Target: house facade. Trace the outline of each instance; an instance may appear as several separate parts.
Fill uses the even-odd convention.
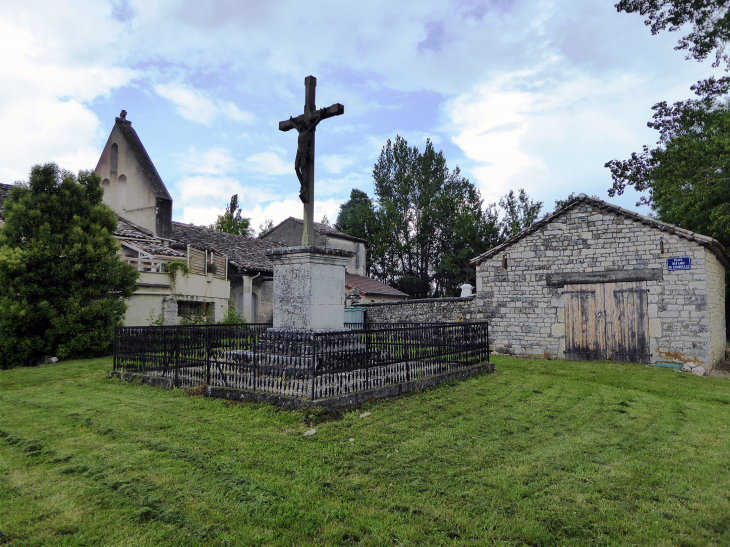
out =
[[[208,253],[228,257],[227,278],[230,284],[230,304],[234,305],[239,316],[251,323],[270,323],[273,319],[273,265],[264,254],[267,250],[283,246],[280,243],[216,231],[209,228],[176,222],[172,222],[173,248],[182,251],[188,247],[202,250]]]
[[[117,118],[94,172],[101,177],[104,194],[104,202],[122,217],[153,232],[156,237],[164,239],[171,239],[172,207],[172,199],[130,121],[126,119],[126,111],[123,110]]]
[[[227,278],[228,261],[226,256],[187,245],[170,246],[169,241],[156,238],[152,232],[119,216],[117,229],[114,234],[120,245],[119,257],[140,272],[136,291],[129,300],[124,322],[125,326],[143,326],[152,324],[173,325],[181,322],[208,319],[215,321],[224,318],[229,305],[230,283]],[[186,276],[182,268],[176,268],[174,264],[183,265],[188,272]]]
[[[477,272],[474,306],[477,319],[490,321],[490,341],[495,351],[519,356],[654,363],[695,363],[710,368],[722,360],[725,352],[725,270],[730,264],[727,252],[716,240],[668,225],[581,194],[578,198],[505,243],[472,260]]]
[[[367,276],[367,264],[366,241],[343,233],[327,225],[314,222],[315,241],[313,245],[328,248],[333,248],[348,251],[356,253],[345,268],[346,273]],[[281,243],[288,247],[301,246],[303,230],[303,220],[290,217],[259,236],[261,240]]]

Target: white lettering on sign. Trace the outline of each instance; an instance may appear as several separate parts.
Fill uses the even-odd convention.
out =
[[[691,270],[691,257],[675,257],[673,258],[667,258],[667,267],[668,271],[685,270]]]

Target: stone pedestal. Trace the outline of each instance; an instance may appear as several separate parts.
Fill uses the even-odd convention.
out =
[[[304,246],[273,249],[266,252],[267,257],[274,265],[273,310],[273,325],[275,329],[284,329],[313,331],[338,330],[344,329],[345,275],[345,266],[354,255],[353,252],[314,246]]]

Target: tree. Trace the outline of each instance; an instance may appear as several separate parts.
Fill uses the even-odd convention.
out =
[[[571,192],[566,199],[555,199],[555,208],[553,212],[558,210],[564,207],[564,206],[578,198],[578,196],[573,192]],[[596,195],[592,195],[591,197],[598,200],[600,197]]]
[[[730,110],[726,98],[721,97],[728,92],[728,82],[710,79],[691,87],[700,98],[677,102],[672,105],[662,102],[653,107],[655,114],[648,126],[660,132],[658,146],[654,148],[644,146],[641,154],[633,153],[629,159],[621,161],[615,159],[605,163],[612,173],[613,183],[609,196],[621,195],[627,186],[633,186],[638,192],[647,192],[636,205],[647,204],[654,210],[660,220],[718,239],[725,247],[730,244]]]
[[[5,226],[0,230],[0,359],[3,367],[33,364],[41,355],[55,355],[60,358],[97,356],[110,353],[114,327],[121,323],[126,307],[124,300],[135,291],[138,272],[117,258],[118,244],[112,235],[117,223],[115,213],[102,203],[103,192],[100,179],[95,173],[82,171],[76,177],[50,163],[32,168],[28,185],[14,187],[4,205]]]
[[[335,223],[335,228],[340,231],[347,234],[370,242],[373,238],[376,228],[375,224],[376,220],[374,204],[365,192],[358,189],[352,189],[349,200],[340,206],[340,210]]]
[[[700,61],[706,59],[711,52],[715,51],[715,60],[713,66],[718,66],[723,62],[730,63],[730,57],[725,52],[726,45],[730,39],[730,3],[726,0],[622,0],[615,6],[619,12],[633,13],[637,12],[646,17],[645,24],[650,27],[653,35],[665,30],[675,32],[688,23],[692,25],[692,31],[681,38],[675,50],[687,50],[687,58],[693,58]]]
[[[250,219],[241,217],[241,210],[238,205],[238,195],[236,194],[231,197],[230,204],[226,206],[226,211],[223,215],[219,215],[215,223],[211,228],[219,231],[238,235],[249,236],[253,236],[253,231],[250,227]]]
[[[268,219],[263,222],[263,223],[259,225],[259,236],[263,235],[274,227],[274,224],[272,219]]]
[[[405,139],[398,135],[393,143],[389,139],[372,171],[377,203],[373,213],[374,221],[369,221],[371,202],[363,192],[354,192],[341,215],[343,225],[359,226],[360,221],[370,246],[372,275],[414,297],[445,296],[455,294],[457,286],[470,275],[469,260],[492,246],[498,239],[497,219],[493,209],[483,210],[480,193],[460,172],[457,166],[452,172],[448,167],[442,150],[437,152],[429,139],[422,153],[417,147],[410,147]],[[364,218],[358,218],[357,212],[362,212]]]
[[[500,199],[499,205],[504,210],[504,216],[502,220],[502,235],[503,239],[510,239],[529,227],[538,220],[543,203],[538,201],[534,201],[529,198],[524,189],[520,189],[517,197],[512,190]]]

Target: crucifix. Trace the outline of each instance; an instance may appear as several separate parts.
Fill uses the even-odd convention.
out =
[[[299,197],[303,204],[303,225],[302,246],[314,245],[313,217],[314,213],[314,168],[315,146],[315,133],[317,125],[324,119],[344,114],[344,106],[339,103],[317,110],[315,104],[316,78],[308,75],[305,79],[305,98],[304,113],[295,118],[291,117],[287,120],[279,122],[279,131],[288,131],[295,128],[298,132],[298,144],[294,168],[300,183],[300,190]]]

